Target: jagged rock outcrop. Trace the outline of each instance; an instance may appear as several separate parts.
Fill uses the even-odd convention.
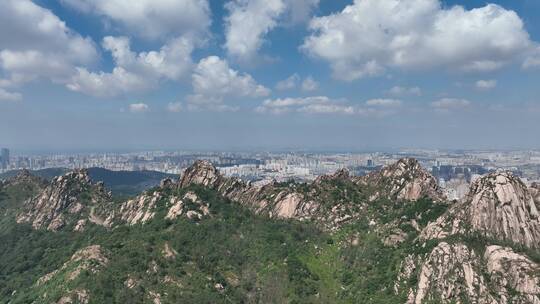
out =
[[[62,267],[40,278],[36,283],[38,286],[48,283],[54,276],[62,276],[62,279],[66,281],[73,281],[84,271],[88,271],[91,273],[96,273],[108,264],[109,260],[105,254],[104,251],[100,245],[92,245],[87,247],[86,247],[79,250],[73,254],[69,261],[65,262]]]
[[[204,217],[210,215],[209,206],[206,202],[202,201],[195,193],[190,191],[185,194],[181,199],[175,196],[171,197],[167,205],[168,209],[166,219],[174,220],[180,216],[185,215],[189,219],[193,219],[200,220]]]
[[[209,161],[196,161],[193,165],[186,170],[179,182],[179,187],[184,188],[193,184],[201,185],[213,188],[229,199],[242,203],[258,213],[264,213],[274,217],[285,218],[301,218],[308,217],[311,211],[315,209],[314,203],[310,201],[306,201],[305,196],[290,189],[278,189],[275,182],[262,186],[254,186],[239,179],[223,177],[215,167]]]
[[[106,191],[102,183],[93,183],[90,178],[86,170],[77,170],[56,178],[38,195],[28,200],[25,204],[24,211],[17,216],[17,223],[31,223],[34,229],[46,228],[47,230],[56,231],[67,226],[76,226],[77,230],[81,230],[82,220],[86,219],[90,214],[93,207],[111,200],[111,193]]]
[[[485,280],[481,274],[481,264],[479,258],[476,253],[465,245],[460,243],[452,244],[442,242],[432,250],[419,267],[418,276],[418,282],[416,288],[410,291],[409,296],[408,303],[414,304],[429,303],[476,303],[480,304],[489,303],[497,303],[494,298],[490,295]],[[409,274],[414,273],[409,267],[416,267],[408,264],[409,269],[403,270]]]
[[[217,168],[214,167],[210,162],[203,160],[196,161],[192,166],[186,169],[183,174],[179,181],[179,187],[184,188],[191,184],[195,184],[205,186],[213,187],[217,185],[217,183],[223,179]]]
[[[537,209],[540,209],[540,183],[533,183],[529,189],[530,192],[537,207]]]
[[[498,246],[487,246],[484,256],[487,266],[487,270],[491,280],[495,284],[497,292],[501,297],[500,303],[531,303],[536,304],[540,303],[540,268],[538,264],[533,262],[527,257],[521,254],[516,253],[510,248]]]
[[[201,220],[204,217],[210,215],[209,205],[198,197],[195,193],[190,191],[181,196],[176,194],[168,195],[162,192],[166,188],[159,188],[152,192],[143,194],[133,199],[122,203],[116,214],[116,224],[126,223],[130,225],[140,224],[144,224],[154,218],[161,206],[167,209],[165,219],[174,220],[182,216],[184,216],[189,219]]]
[[[475,303],[482,304],[507,303],[540,304],[540,266],[522,253],[518,253],[508,247],[502,247],[496,243],[514,244],[519,247],[527,247],[535,249],[540,248],[540,228],[538,220],[538,211],[531,192],[521,180],[509,172],[494,172],[480,178],[473,183],[466,198],[450,207],[448,211],[429,225],[421,232],[418,245],[426,246],[426,241],[440,242],[429,254],[409,256],[402,265],[402,269],[396,285],[403,286],[406,278],[417,277],[417,284],[409,290],[409,303],[421,304],[431,301],[438,303]]]
[[[539,212],[530,192],[520,179],[509,172],[494,172],[475,181],[471,186],[470,191],[465,200],[451,207],[449,211],[435,222],[430,224],[422,233],[422,239],[444,238],[454,234],[477,233],[485,237],[507,242],[511,242],[532,248],[540,248],[540,229]]]
[[[152,219],[155,215],[157,202],[163,198],[162,193],[158,191],[154,191],[151,193],[146,193],[125,202],[121,204],[118,214],[120,220],[130,225],[140,224],[141,223],[143,224]]]
[[[483,254],[476,252],[469,246],[463,243],[454,243],[440,242],[428,255],[421,257],[408,256],[402,264],[401,272],[396,283],[396,292],[416,275],[415,285],[408,290],[408,304],[434,303],[455,303],[502,304],[521,303],[536,304],[540,303],[540,267],[524,255],[516,253],[510,248],[493,245],[486,247]]]
[[[292,218],[301,220],[314,219],[323,224],[326,228],[335,229],[345,223],[354,219],[366,203],[383,198],[406,200],[417,200],[423,197],[428,197],[436,201],[442,201],[444,197],[434,178],[422,168],[416,160],[410,159],[403,159],[395,164],[386,167],[382,170],[363,177],[352,177],[347,169],[342,169],[332,174],[320,176],[312,183],[305,185],[302,190],[275,182],[268,183],[263,186],[254,186],[239,179],[223,177],[215,167],[208,161],[197,161],[185,171],[178,184],[181,189],[193,184],[197,184],[215,189],[227,198],[239,202],[258,213],[278,218]],[[342,194],[340,198],[331,197],[336,191]],[[357,200],[365,196],[363,201]]]
[[[415,201],[423,197],[427,197],[435,201],[443,201],[446,199],[442,190],[433,176],[424,169],[421,166],[417,160],[412,158],[404,158],[393,164],[386,166],[382,169],[368,174],[358,179],[359,184],[372,188],[374,192],[369,200],[374,200],[382,198],[412,201]]]
[[[57,289],[63,296],[55,303],[88,303],[90,299],[88,290],[80,288],[73,290],[68,289],[68,284],[76,280],[83,272],[91,274],[96,274],[109,264],[109,259],[104,249],[99,245],[91,245],[75,252],[70,259],[63,264],[60,268],[38,279],[34,287],[40,295],[41,303],[52,303],[53,299],[50,298],[51,290]]]

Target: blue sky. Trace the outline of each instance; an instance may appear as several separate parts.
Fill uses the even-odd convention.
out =
[[[320,0],[244,0],[218,1],[194,0],[3,0],[0,11],[0,145],[21,151],[62,151],[167,149],[264,150],[294,149],[313,150],[371,150],[396,148],[509,149],[540,148],[538,139],[540,107],[538,82],[540,74],[540,3],[534,0],[512,1],[365,0],[350,1]]]

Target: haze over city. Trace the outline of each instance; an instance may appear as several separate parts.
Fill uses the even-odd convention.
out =
[[[540,57],[540,2],[531,0],[464,1],[415,0],[411,1],[324,1],[312,0],[290,1],[140,1],[132,7],[129,1],[45,0],[6,0],[1,3],[0,18],[0,145],[20,152],[119,151],[175,149],[200,150],[273,150],[371,151],[404,148],[474,149],[538,149]]]

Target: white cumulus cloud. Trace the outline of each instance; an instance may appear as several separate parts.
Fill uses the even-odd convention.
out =
[[[276,89],[279,90],[286,90],[293,89],[297,87],[300,80],[300,76],[299,75],[295,73],[287,78],[278,82],[276,85]]]
[[[18,101],[22,100],[22,96],[20,93],[10,92],[1,88],[0,89],[0,102],[3,101],[15,102]]]
[[[193,51],[193,45],[190,39],[182,37],[170,40],[158,51],[142,52],[137,54],[130,49],[130,40],[126,37],[116,37],[108,36],[103,39],[103,48],[111,53],[116,66],[111,72],[91,72],[84,68],[77,68],[77,73],[66,86],[71,90],[99,97],[108,97],[138,91],[142,91],[157,86],[160,80],[172,80],[176,81],[187,75],[192,68],[191,52]]]
[[[133,113],[139,113],[146,112],[149,110],[149,106],[147,104],[143,103],[135,103],[129,105],[129,111]]]
[[[305,39],[302,49],[311,56],[321,58],[329,62],[333,70],[334,77],[348,81],[364,77],[382,74],[389,68],[413,69],[424,68],[444,67],[466,71],[487,71],[496,69],[518,58],[530,49],[533,45],[521,19],[515,12],[493,4],[489,4],[483,7],[467,10],[461,6],[444,7],[439,0],[355,0],[353,4],[349,5],[340,12],[326,16],[313,18],[310,24],[312,34]]]
[[[175,113],[181,112],[183,110],[183,106],[181,102],[172,102],[174,103],[169,103],[167,106],[167,111]]]
[[[317,90],[319,86],[319,84],[312,76],[308,76],[302,83],[302,90],[307,92]]]
[[[403,105],[401,100],[391,99],[373,99],[366,101],[366,103],[364,103],[368,106],[379,107],[395,107]]]
[[[431,105],[434,109],[445,112],[447,111],[464,109],[465,108],[469,107],[471,105],[470,101],[465,99],[451,98],[445,98],[438,100],[431,103]]]
[[[421,96],[422,94],[422,90],[418,87],[410,87],[394,86],[387,92],[391,95],[400,97],[409,95],[416,96]]]
[[[61,0],[61,2],[82,12],[101,16],[119,26],[122,30],[126,30],[141,37],[150,39],[165,38],[188,35],[193,36],[206,32],[211,23],[209,4],[207,0],[93,0]]]
[[[37,78],[49,79],[57,83],[63,83],[73,74],[76,65],[89,65],[96,61],[98,57],[94,42],[89,38],[83,37],[69,28],[66,24],[49,10],[41,7],[29,0],[4,0],[1,5],[0,14],[0,70],[6,78],[1,81],[2,86],[15,86]]]
[[[490,90],[496,87],[497,85],[497,80],[479,80],[475,82],[475,87],[480,90]]]
[[[243,61],[248,61],[253,59],[257,52],[262,47],[266,35],[283,21],[300,22],[308,18],[312,9],[318,5],[319,0],[233,0],[224,5],[229,13],[225,18],[225,31],[226,41],[224,46],[229,55]]]
[[[200,60],[193,72],[192,77],[193,94],[188,96],[186,100],[189,110],[231,111],[237,111],[239,107],[229,105],[225,103],[228,99],[249,98],[255,98],[269,96],[271,90],[262,85],[258,84],[252,76],[246,73],[242,73],[231,68],[227,60],[214,56],[210,56]]]
[[[388,108],[399,106],[402,102],[395,100],[376,99],[365,102],[364,106],[352,105],[345,99],[333,99],[326,96],[312,96],[302,98],[292,97],[272,99],[267,99],[263,101],[261,105],[254,110],[259,113],[279,114],[290,113],[327,114],[342,114],[351,115],[353,114],[367,116],[383,116],[395,113]]]

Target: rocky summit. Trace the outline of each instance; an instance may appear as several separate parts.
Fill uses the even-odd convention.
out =
[[[87,220],[91,220],[94,208],[100,204],[110,200],[110,194],[104,188],[103,183],[92,183],[87,171],[85,170],[77,170],[56,178],[39,194],[25,202],[24,210],[17,217],[17,223],[30,223],[34,229],[45,228],[49,230],[56,231],[64,227],[68,226],[72,229],[77,230],[83,229]]]
[[[358,183],[374,189],[374,192],[369,200],[375,200],[381,198],[403,200],[413,201],[424,197],[428,197],[436,201],[443,201],[446,199],[435,178],[428,173],[418,162],[416,159],[408,158],[404,158],[393,164],[384,167],[382,170],[371,173],[358,179]]]
[[[504,242],[510,242],[532,248],[540,248],[540,223],[539,212],[531,192],[519,178],[508,172],[495,172],[482,177],[473,183],[466,198],[454,206],[444,215],[426,229],[423,234],[425,239],[438,238],[443,238],[458,234],[476,233],[488,238]]]
[[[1,184],[0,192],[0,279],[0,303],[378,303],[467,303],[488,304],[503,303],[540,304],[540,263],[539,185],[528,186],[510,172],[492,172],[472,182],[468,195],[460,201],[448,202],[435,179],[413,159],[402,159],[368,175],[357,177],[345,169],[319,177],[313,182],[273,182],[255,185],[236,178],[225,177],[208,161],[196,161],[178,180],[166,179],[158,186],[132,197],[113,197],[103,183],[92,181],[86,170],[77,170],[55,178],[48,184],[26,172]]]

